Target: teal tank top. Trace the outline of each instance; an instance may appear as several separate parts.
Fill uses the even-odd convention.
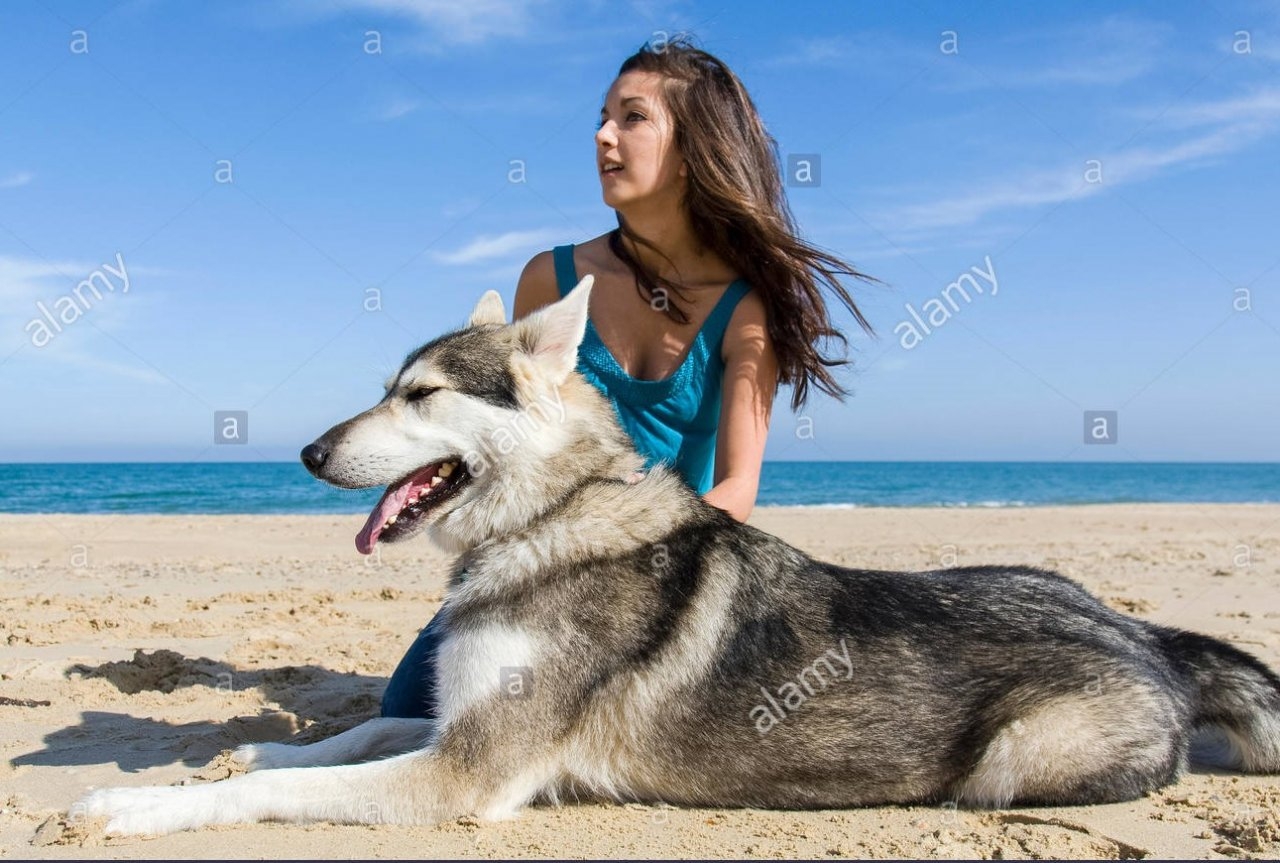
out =
[[[646,460],[646,469],[663,462],[676,470],[696,492],[703,495],[713,487],[717,429],[719,425],[724,365],[720,355],[723,336],[736,305],[751,287],[741,278],[728,287],[693,340],[691,348],[676,372],[660,380],[636,379],[625,372],[602,341],[589,318],[578,356],[577,369],[610,400],[622,425]],[[566,295],[579,281],[573,258],[573,244],[554,248],[553,252],[559,296]]]

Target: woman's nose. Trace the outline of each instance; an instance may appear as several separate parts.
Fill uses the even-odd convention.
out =
[[[616,127],[610,120],[599,127],[595,135],[596,142],[601,146],[608,147],[616,142]]]

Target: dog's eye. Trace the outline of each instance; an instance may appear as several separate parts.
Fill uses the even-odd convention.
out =
[[[440,387],[423,387],[412,390],[405,395],[405,400],[409,402],[417,402],[427,397],[438,390]]]

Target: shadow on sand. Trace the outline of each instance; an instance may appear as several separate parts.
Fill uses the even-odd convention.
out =
[[[138,650],[131,660],[108,662],[98,666],[74,665],[64,673],[71,679],[106,679],[123,693],[131,695],[146,692],[172,693],[180,689],[200,687],[226,694],[256,689],[266,702],[279,706],[256,715],[235,717],[229,720],[176,723],[122,713],[90,710],[82,713],[80,723],[44,735],[45,748],[10,759],[11,765],[68,766],[115,763],[122,771],[133,772],[180,761],[190,767],[202,766],[225,749],[245,743],[269,741],[313,742],[355,726],[377,714],[386,678],[338,672],[312,665],[246,670],[209,658],[189,658],[165,649],[148,654]]]

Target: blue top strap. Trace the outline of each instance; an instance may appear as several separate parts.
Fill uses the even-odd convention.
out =
[[[573,258],[573,245],[556,246],[553,251],[556,279],[560,297],[565,297],[577,284],[576,270]]]

